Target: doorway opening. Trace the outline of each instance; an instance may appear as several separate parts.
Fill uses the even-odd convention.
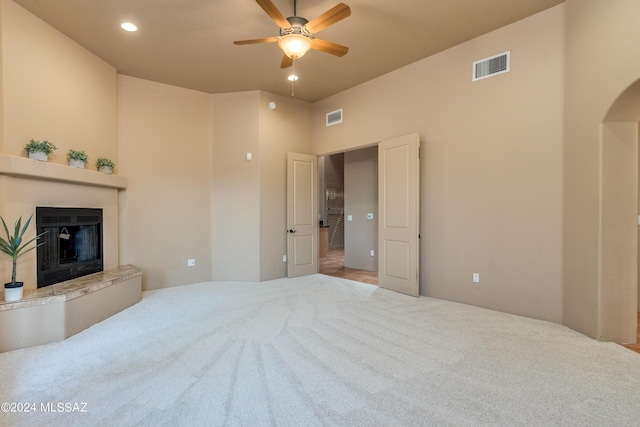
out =
[[[635,219],[640,219],[639,197],[638,144],[640,113],[640,80],[637,80],[620,94],[611,106],[605,116],[601,126],[600,195],[600,283],[598,309],[598,339],[623,343],[633,343],[637,341],[638,323],[639,290],[638,273],[639,258],[638,243],[639,229]]]
[[[320,227],[319,273],[372,284],[378,284],[377,259],[377,166],[377,146],[347,152],[323,156],[318,159],[319,187],[319,218]]]

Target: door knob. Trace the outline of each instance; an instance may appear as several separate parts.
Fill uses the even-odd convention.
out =
[[[291,233],[292,234],[296,232],[296,230],[290,229],[289,228],[288,233]]]

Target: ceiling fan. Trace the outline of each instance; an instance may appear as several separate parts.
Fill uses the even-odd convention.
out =
[[[311,21],[296,15],[296,1],[294,0],[294,16],[286,18],[270,0],[255,0],[280,28],[280,36],[237,41],[233,44],[240,45],[262,43],[272,43],[277,42],[278,46],[283,50],[284,54],[281,64],[281,68],[290,67],[295,59],[301,58],[309,49],[313,49],[341,57],[349,51],[348,47],[331,42],[316,38],[315,34],[335,23],[350,16],[351,10],[346,4],[340,3]]]

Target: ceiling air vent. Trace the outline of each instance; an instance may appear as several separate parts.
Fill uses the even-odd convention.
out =
[[[478,80],[509,72],[510,68],[510,51],[508,51],[503,53],[477,61],[473,63],[473,72],[472,81]]]
[[[326,116],[326,127],[331,126],[337,124],[342,123],[342,109],[340,109],[327,113]]]

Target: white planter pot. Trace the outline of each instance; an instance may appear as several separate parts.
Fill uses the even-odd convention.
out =
[[[99,168],[99,171],[107,174],[111,174],[113,169],[107,166],[103,166]]]
[[[5,302],[9,302],[20,301],[23,297],[23,286],[21,282],[19,287],[7,288],[5,284],[4,293],[4,298]]]
[[[28,154],[28,156],[30,159],[34,159],[40,161],[45,161],[45,163],[48,159],[48,155],[44,152],[39,152],[41,151],[35,152],[30,151]]]
[[[77,168],[84,168],[85,166],[85,162],[80,160],[70,159],[69,158],[68,164],[69,162],[69,166]]]

